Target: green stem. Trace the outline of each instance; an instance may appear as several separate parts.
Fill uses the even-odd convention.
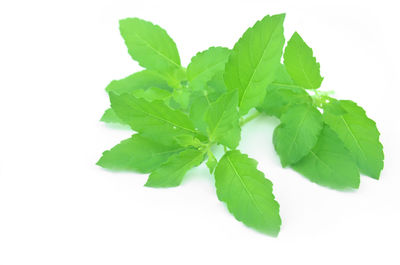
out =
[[[256,112],[248,116],[242,120],[240,121],[240,125],[241,127],[247,123],[258,117],[261,113],[257,111]]]

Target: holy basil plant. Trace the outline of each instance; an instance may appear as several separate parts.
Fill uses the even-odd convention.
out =
[[[268,235],[277,236],[280,230],[281,220],[278,203],[274,198],[272,184],[257,167],[257,162],[237,149],[241,136],[241,126],[261,114],[274,116],[280,119],[280,125],[276,127],[273,136],[273,144],[283,167],[290,167],[315,183],[338,190],[357,189],[360,183],[360,173],[378,179],[383,166],[383,149],[375,122],[368,118],[364,110],[353,101],[333,99],[328,92],[319,91],[323,78],[320,73],[320,67],[311,49],[295,31],[284,49],[285,42],[283,29],[284,13],[265,17],[245,32],[232,49],[221,47],[212,47],[196,54],[186,68],[182,66],[176,45],[164,29],[147,21],[136,18],[128,18],[120,21],[120,31],[130,55],[145,69],[120,80],[114,80],[106,88],[112,107],[106,110],[101,120],[108,123],[119,123],[127,125],[136,133],[104,153],[97,164],[107,169],[150,173],[145,186],[162,188],[179,186],[188,171],[204,162],[214,176],[217,195],[236,219],[248,226]],[[215,145],[223,145],[225,154],[218,159],[211,149]]]

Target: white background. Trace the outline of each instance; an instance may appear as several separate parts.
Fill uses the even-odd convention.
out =
[[[399,113],[399,8],[396,1],[266,1],[175,1],[1,1],[0,14],[0,264],[234,264],[400,264],[400,176]],[[113,129],[98,121],[109,102],[103,88],[112,80],[122,78],[140,69],[128,54],[118,30],[118,20],[127,17],[139,17],[163,26],[177,43],[183,64],[187,64],[195,53],[214,45],[231,47],[246,29],[263,16],[286,11],[285,32],[287,40],[296,29],[313,49],[320,63],[324,80],[322,90],[335,90],[338,98],[353,99],[366,109],[368,115],[377,121],[385,151],[385,166],[379,182],[363,176],[357,192],[340,192],[317,186],[290,169],[282,169],[271,143],[272,130],[279,123],[274,118],[260,118],[248,124],[243,131],[240,149],[259,161],[259,167],[274,184],[274,193],[281,206],[282,228],[277,239],[253,231],[234,219],[216,196],[212,178],[203,166],[190,172],[180,187],[171,189],[153,189],[143,187],[146,175],[109,172],[94,165],[102,152],[130,135],[130,131]]]

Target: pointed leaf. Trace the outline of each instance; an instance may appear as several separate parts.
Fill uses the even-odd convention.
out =
[[[174,137],[181,134],[195,134],[197,133],[192,123],[189,119],[187,115],[180,111],[169,108],[164,102],[156,100],[151,102],[133,96],[128,94],[118,95],[110,93],[111,106],[117,116],[127,124],[134,130],[145,135],[153,137],[162,141],[168,141]]]
[[[225,67],[224,79],[228,90],[238,90],[239,94],[239,106],[241,115],[247,114],[250,109],[259,105],[264,98],[266,92],[265,88],[273,81],[275,72],[280,63],[284,41],[283,28],[284,14],[272,16],[267,16],[246,31],[235,45],[227,63]]]
[[[166,81],[158,74],[149,70],[142,70],[144,71],[137,72],[125,78],[118,80],[113,80],[106,88],[106,92],[113,92],[116,94],[131,93],[139,89],[144,90],[154,87],[168,91],[173,91],[168,85]]]
[[[115,113],[111,108],[110,108],[106,110],[100,120],[101,121],[107,123],[113,123],[124,124],[124,122],[119,118],[118,117]]]
[[[309,154],[291,167],[312,181],[320,185],[321,185],[336,189],[358,188],[360,183],[360,175],[356,164],[351,156],[349,151],[345,148],[343,143],[333,131],[329,127],[325,125],[321,133],[318,141],[315,147],[311,150]]]
[[[112,92],[119,95],[126,93],[132,94],[139,98],[144,98],[150,101],[157,99],[161,99],[165,98],[169,96],[172,90],[168,85],[166,81],[158,74],[149,70],[142,70],[144,71],[137,72],[125,78],[118,80],[113,80],[106,88],[106,92]],[[118,117],[112,109],[107,109],[100,120],[107,123],[115,123],[124,124],[124,122],[120,119]]]
[[[368,118],[365,112],[365,110],[352,101],[346,100],[339,100],[341,101],[331,100],[333,101],[324,107],[324,120],[336,133],[343,142],[357,163],[361,172],[375,179],[379,179],[380,173],[383,168],[383,162],[384,158],[383,147],[379,140],[379,132],[374,121]]]
[[[232,149],[236,148],[239,143],[240,139],[240,134],[239,117],[237,109],[237,91],[232,91],[222,96],[215,102],[211,104],[207,112],[205,117],[208,127],[208,135],[211,142],[216,141],[225,145],[226,145]],[[226,138],[228,132],[232,132],[229,138]]]
[[[196,149],[188,149],[180,153],[170,157],[168,161],[160,167],[151,173],[145,186],[152,187],[174,187],[180,185],[185,174],[192,168],[200,165],[204,158],[204,152],[200,151]]]
[[[209,49],[199,53],[191,59],[191,61],[187,68],[187,76],[192,88],[195,90],[202,90],[207,83],[216,73],[224,70],[226,62],[231,51],[227,48],[221,47],[211,47]]]
[[[273,141],[276,150],[280,157],[282,165],[285,166],[298,162],[302,158],[309,153],[310,150],[314,147],[317,142],[318,138],[323,126],[322,116],[317,109],[309,105],[302,104],[300,105],[295,105],[289,108],[281,117],[281,124],[274,130]]]
[[[140,65],[148,69],[153,70],[170,77],[177,78],[181,67],[179,54],[176,45],[164,29],[147,21],[136,18],[129,18],[120,20],[120,32],[125,41],[129,53],[134,60],[138,61]]]
[[[160,89],[155,87],[151,87],[145,90],[141,89],[137,89],[133,91],[131,93],[134,97],[146,99],[147,101],[162,100],[166,103],[169,101],[171,94],[168,90]],[[106,110],[101,119],[101,121],[108,123],[114,123],[125,124],[125,122],[120,119],[111,108]]]
[[[227,152],[218,163],[215,173],[215,183],[219,200],[225,202],[230,212],[234,215],[236,219],[242,222],[246,225],[264,233],[275,236],[279,233],[281,222],[279,214],[279,205],[275,200],[272,191],[272,184],[269,180],[265,178],[263,173],[257,170],[257,162],[246,155],[241,153],[237,150]]]
[[[172,142],[167,145],[156,141],[155,139],[151,139],[135,133],[131,138],[124,140],[109,150],[104,152],[97,164],[98,165],[104,168],[115,170],[122,170],[133,171],[143,173],[147,173],[157,168],[162,164],[167,161],[170,156],[180,152],[185,149],[184,148]]]
[[[298,85],[307,89],[316,89],[320,87],[323,79],[320,74],[320,64],[316,60],[316,59],[313,55],[313,51],[303,40],[296,31],[288,42],[287,46],[284,53],[284,63],[287,70],[294,82]]]

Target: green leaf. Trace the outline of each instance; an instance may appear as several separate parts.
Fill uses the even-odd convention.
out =
[[[343,143],[333,131],[329,127],[325,125],[321,133],[318,141],[315,147],[311,150],[309,154],[291,167],[302,174],[313,182],[335,189],[339,189],[358,188],[360,183],[360,175],[356,164],[351,156],[349,151],[345,148]]]
[[[219,200],[225,202],[230,212],[234,215],[236,219],[242,222],[246,225],[264,233],[275,236],[279,233],[281,222],[279,214],[279,205],[275,200],[272,191],[272,184],[269,180],[265,178],[263,173],[257,170],[257,162],[246,155],[241,153],[237,150],[227,152],[220,160],[215,170],[215,183]]]
[[[225,135],[221,136],[221,139],[217,142],[231,149],[236,149],[239,144],[241,137],[241,127],[238,125],[237,127],[235,123],[233,127],[233,128],[227,131],[226,131]]]
[[[207,129],[209,138],[211,142],[216,141],[227,146],[232,149],[235,149],[238,145],[240,140],[240,136],[239,115],[237,109],[237,98],[238,96],[237,91],[232,91],[222,96],[216,101],[210,105],[207,112],[205,117],[208,127]],[[227,132],[230,132],[229,137],[227,137]]]
[[[275,70],[279,67],[284,43],[283,26],[284,14],[268,16],[257,22],[253,27],[248,29],[235,45],[227,63],[225,67],[224,79],[228,90],[238,90],[239,94],[239,105],[241,115],[247,114],[250,109],[259,105],[264,98],[266,92],[265,88],[272,82],[275,76]]]
[[[274,81],[271,83],[276,84],[276,83],[286,85],[294,85],[294,83],[292,79],[287,71],[285,67],[285,65],[281,64],[280,63],[275,73]]]
[[[299,105],[295,105],[289,108],[281,117],[281,124],[274,130],[273,141],[276,150],[280,157],[282,165],[285,166],[298,162],[302,158],[310,152],[317,142],[318,138],[323,126],[322,114],[315,108],[309,105],[301,104]]]
[[[159,142],[154,139],[145,137],[139,134],[135,134],[131,138],[124,140],[110,150],[104,152],[97,164],[102,167],[113,170],[122,170],[133,171],[143,173],[147,173],[152,171],[168,160],[169,157],[185,149],[175,143],[171,142],[168,144],[164,144]]]
[[[227,48],[221,47],[212,47],[207,50],[198,53],[192,58],[190,63],[187,68],[187,78],[191,85],[194,90],[202,90],[207,83],[216,73],[224,70],[226,62],[231,51]]]
[[[186,147],[192,146],[197,148],[201,146],[202,144],[200,140],[196,138],[192,135],[189,135],[185,134],[183,135],[179,135],[175,137],[176,142],[181,146]]]
[[[275,116],[279,118],[290,106],[297,104],[312,104],[312,99],[307,92],[303,88],[293,84],[293,82],[286,70],[284,65],[281,64],[278,68],[274,81],[267,87],[267,95],[262,103],[258,106],[258,110],[267,114]]]
[[[258,110],[263,112],[269,115],[275,116],[279,118],[284,113],[292,106],[298,104],[312,104],[312,99],[304,89],[298,87],[294,87],[271,84],[267,89],[267,95],[264,100],[262,104],[258,108]]]
[[[227,91],[227,89],[224,82],[223,75],[223,71],[221,71],[217,73],[207,82],[206,90],[207,96],[210,102],[214,102],[215,101],[223,94]]]
[[[206,135],[207,135],[207,124],[205,120],[205,115],[211,103],[210,102],[208,98],[203,92],[204,91],[196,91],[192,93],[191,98],[191,107],[190,105],[189,115],[190,119],[198,130],[202,133]]]
[[[292,36],[288,43],[284,53],[284,64],[289,74],[296,84],[307,89],[316,89],[320,87],[323,79],[320,74],[320,64],[316,60],[316,59],[313,55],[313,51],[303,40],[296,31]]]
[[[168,85],[166,81],[158,74],[152,71],[146,70],[142,70],[144,71],[137,72],[125,78],[118,80],[113,80],[106,88],[106,92],[113,92],[117,94],[131,93],[137,90],[146,90],[150,88],[157,88],[162,89],[166,91],[173,91]]]
[[[166,81],[158,74],[152,71],[148,70],[142,70],[144,71],[137,72],[125,78],[118,80],[113,80],[106,88],[106,92],[112,92],[119,95],[122,94],[127,93],[135,95],[135,97],[140,98],[144,98],[150,101],[157,99],[165,99],[169,97],[171,93],[172,89],[168,85]],[[118,117],[112,109],[107,109],[100,120],[107,123],[115,123],[124,124],[124,122],[120,119]]]
[[[287,72],[284,65],[281,64],[278,68],[276,72],[274,81],[267,87],[267,95],[262,103],[257,107],[258,111],[266,113],[266,114],[275,116],[279,118],[290,106],[303,103],[308,104],[312,104],[312,99],[306,91],[301,86],[294,85],[293,81]]]
[[[185,174],[192,168],[197,166],[201,164],[204,158],[204,152],[200,151],[196,149],[188,149],[180,153],[170,157],[168,161],[160,167],[151,173],[145,186],[152,187],[174,187],[180,185]]]
[[[147,21],[136,18],[129,18],[120,20],[120,32],[125,41],[129,53],[134,60],[138,61],[141,66],[148,69],[156,71],[166,76],[176,80],[178,83],[180,72],[182,71],[179,54],[176,45],[164,29]]]
[[[380,173],[383,168],[383,162],[384,158],[383,147],[379,140],[379,132],[374,121],[367,117],[365,110],[352,101],[346,100],[339,100],[341,101],[332,100],[331,103],[324,106],[324,120],[336,133],[343,142],[357,163],[361,172],[375,179],[379,179]]]
[[[214,172],[215,168],[216,167],[218,162],[217,161],[217,160],[213,154],[210,150],[207,151],[208,159],[206,163],[206,164],[209,169],[210,174],[212,174]]]
[[[205,115],[211,103],[215,102],[220,96],[226,92],[226,88],[224,84],[222,76],[222,72],[219,72],[209,81],[203,90],[197,91],[193,91],[191,95],[189,112],[189,116],[197,129],[204,134],[207,134],[207,124],[205,120]]]
[[[129,94],[117,95],[113,93],[110,93],[110,99],[112,108],[119,118],[129,125],[133,130],[148,136],[153,137],[162,141],[168,141],[174,137],[181,134],[197,134],[197,132],[186,114],[178,110],[174,110],[167,106],[164,102],[157,100],[150,102],[143,99],[137,98]]]
[[[167,103],[171,97],[171,93],[167,90],[161,89],[154,87],[150,87],[145,90],[141,89],[139,89],[133,90],[131,94],[137,98],[142,98],[148,100],[146,101],[163,100]],[[125,124],[115,113],[111,108],[106,110],[101,119],[101,121],[108,123],[114,123]]]
[[[179,109],[186,110],[188,106],[190,100],[191,92],[186,88],[178,88],[180,89],[175,89],[172,94],[172,97],[175,102],[176,104],[177,102],[177,109]]]
[[[136,97],[137,98],[142,98],[148,100],[146,101],[162,100],[166,100],[170,98],[172,94],[169,91],[155,87],[151,87],[145,90],[141,89],[138,89],[132,92],[132,95]]]
[[[111,108],[110,108],[106,110],[100,120],[101,121],[107,123],[113,123],[124,124],[124,122],[119,118],[118,117],[115,113]]]

